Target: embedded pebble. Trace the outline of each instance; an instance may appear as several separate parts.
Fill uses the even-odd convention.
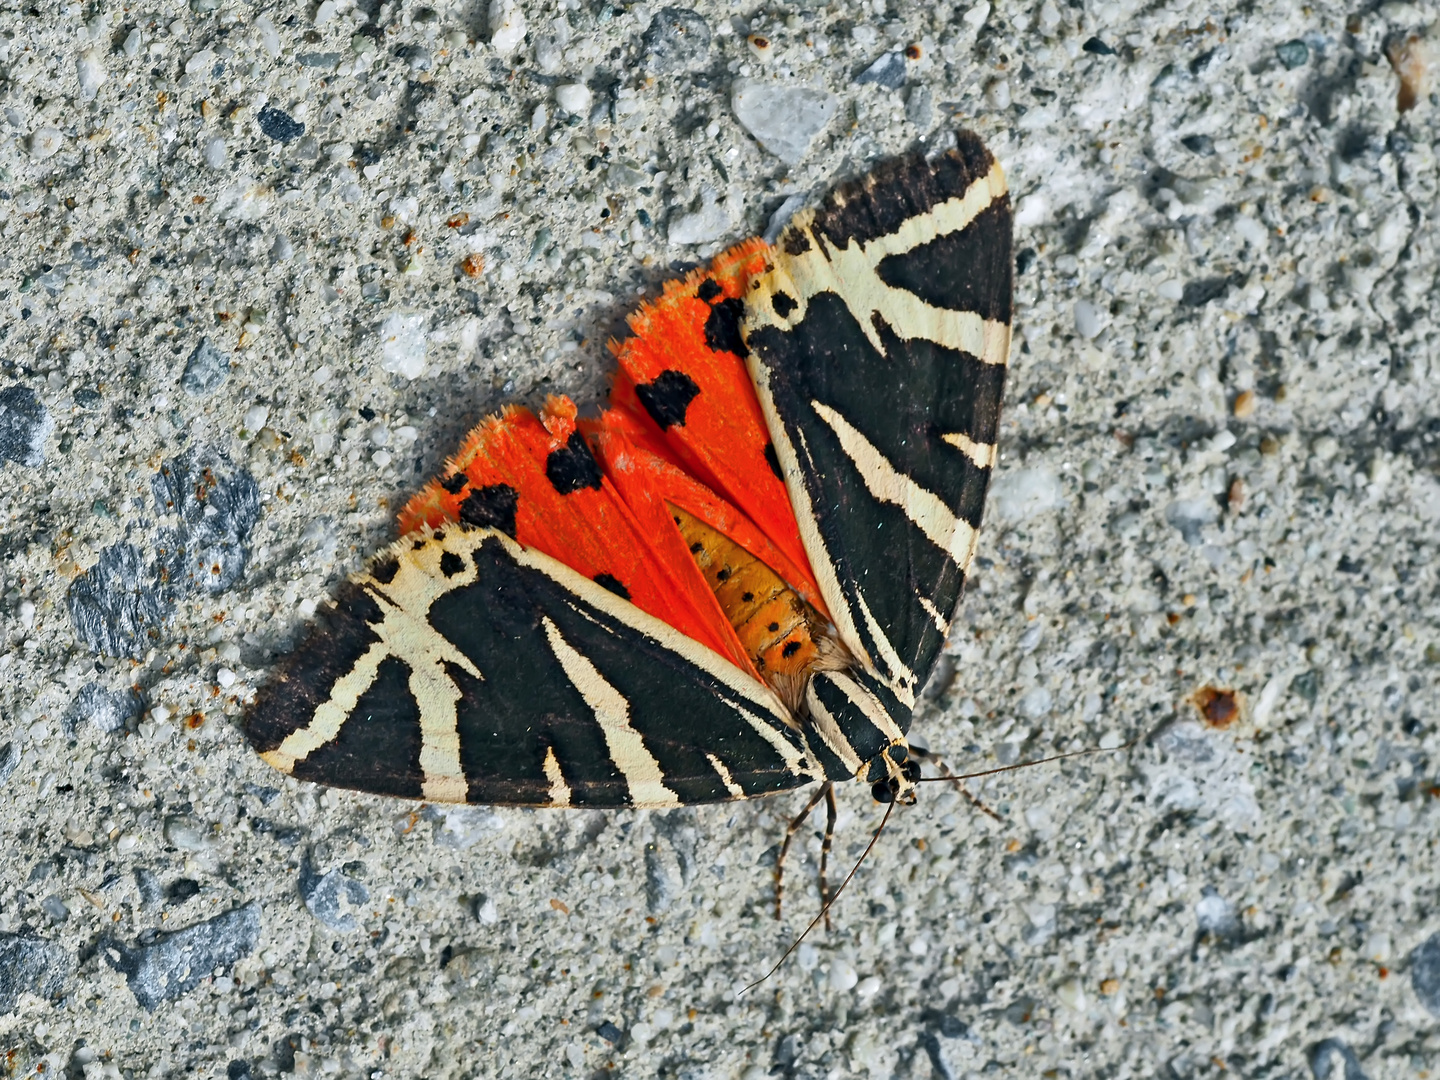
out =
[[[856,85],[874,84],[889,89],[898,89],[905,84],[907,74],[904,54],[897,50],[883,54],[854,79]]]
[[[85,685],[73,701],[62,718],[62,727],[73,736],[79,721],[87,721],[103,733],[109,734],[123,729],[129,721],[140,716],[144,709],[144,700],[132,687],[109,691],[96,681]]]
[[[159,575],[133,544],[121,543],[104,549],[93,567],[73,581],[67,593],[66,604],[77,635],[91,652],[140,659],[159,638],[159,628],[172,612],[173,604]]]
[[[320,875],[307,857],[302,865],[298,880],[298,887],[305,906],[314,917],[331,929],[348,933],[358,928],[359,923],[350,909],[359,907],[369,901],[369,890],[363,883],[345,874],[337,868]]]
[[[731,104],[737,118],[763,148],[787,164],[794,165],[803,160],[816,136],[824,129],[838,108],[838,100],[826,91],[811,87],[782,85],[739,78],[732,88]]]
[[[1105,321],[1098,307],[1089,300],[1080,300],[1075,302],[1073,309],[1075,327],[1078,334],[1086,340],[1091,340],[1098,336],[1105,326]]]
[[[2,787],[19,766],[21,759],[20,744],[13,738],[0,744],[0,785]]]
[[[1065,502],[1063,485],[1058,475],[1045,467],[1001,472],[993,482],[989,498],[989,504],[1000,517],[1016,522],[1025,522],[1039,515],[1062,507]]]
[[[521,7],[513,0],[491,0],[488,11],[490,38],[490,44],[501,57],[507,57],[516,51],[523,42],[527,31],[527,22]]]
[[[1369,1080],[1355,1053],[1344,1041],[1333,1037],[1319,1041],[1309,1048],[1307,1061],[1314,1080]]]
[[[176,525],[159,530],[157,543],[170,589],[181,592],[199,591],[213,595],[226,591],[242,578],[249,555],[248,538],[260,515],[260,493],[255,480],[247,470],[234,468],[226,458],[195,451],[181,458],[165,461],[150,483],[156,512],[179,519]]]
[[[90,48],[81,52],[76,61],[76,72],[82,100],[90,101],[94,99],[99,89],[106,81],[107,75],[101,50]]]
[[[303,136],[305,132],[305,125],[296,121],[287,113],[267,104],[258,112],[257,121],[263,134],[273,140],[283,144],[287,144]]]
[[[194,397],[206,397],[216,391],[228,378],[230,371],[230,358],[216,347],[208,338],[203,338],[190,354],[180,380],[181,388]]]
[[[11,461],[29,468],[39,467],[44,461],[44,444],[54,429],[54,422],[45,406],[31,388],[18,384],[13,384],[0,391],[0,459]]]
[[[572,115],[581,116],[588,115],[593,99],[593,95],[589,88],[582,83],[567,83],[557,86],[555,93],[556,102],[559,108]]]
[[[44,160],[52,157],[60,151],[64,144],[64,137],[62,132],[52,127],[43,127],[33,131],[26,143],[31,156],[39,160]]]
[[[834,990],[841,992],[847,992],[856,987],[859,981],[859,976],[853,964],[841,957],[836,957],[831,963],[828,979],[830,987]]]
[[[157,933],[130,946],[110,937],[101,938],[100,954],[110,966],[123,974],[138,1004],[152,1013],[161,1003],[180,997],[212,976],[217,968],[225,968],[251,953],[259,941],[261,926],[260,905],[250,902],[211,919],[176,931]]]
[[[643,36],[643,42],[647,56],[657,69],[664,71],[679,71],[689,69],[704,61],[710,49],[712,35],[709,25],[703,17],[691,9],[671,6],[662,8],[654,14]]]
[[[1172,526],[1180,531],[1187,545],[1196,546],[1202,543],[1202,531],[1205,526],[1213,524],[1220,519],[1220,507],[1214,498],[1201,498],[1174,499],[1165,508],[1165,519]]]
[[[1309,59],[1309,49],[1305,42],[1298,39],[1293,39],[1275,46],[1275,53],[1281,64],[1288,69],[1296,69],[1308,63]]]
[[[381,367],[384,371],[412,380],[421,376],[425,370],[428,347],[426,326],[428,321],[424,313],[398,312],[388,317],[380,327]]]
[[[1411,953],[1409,961],[1412,989],[1422,1005],[1434,1016],[1440,1017],[1440,933],[1434,933]]]
[[[668,241],[674,245],[691,245],[711,242],[723,236],[731,227],[732,211],[730,204],[717,202],[714,191],[702,192],[702,204],[700,208],[688,214],[679,215],[670,222],[667,232]]]
[[[31,994],[44,999],[55,999],[61,994],[73,968],[74,960],[70,953],[59,944],[22,931],[17,933],[0,933],[0,1016],[12,1013],[19,1003],[22,994]]]

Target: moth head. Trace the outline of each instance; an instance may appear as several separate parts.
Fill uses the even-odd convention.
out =
[[[822,671],[812,677],[805,691],[806,713],[820,743],[840,760],[833,768],[849,770],[852,776],[870,785],[874,797],[881,802],[915,802],[914,786],[920,775],[919,763],[911,756],[905,734],[911,718],[911,710],[882,681],[862,669],[853,667],[842,671]],[[831,779],[840,779],[845,773],[826,770]]]

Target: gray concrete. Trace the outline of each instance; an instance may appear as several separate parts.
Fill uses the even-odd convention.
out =
[[[1434,5],[1056,3],[737,6],[382,4],[327,0],[297,12],[226,0],[127,8],[102,2],[0,11],[0,627],[0,1007],[12,1073],[98,1077],[851,1077],[1075,1076],[1420,1077],[1440,1071],[1440,930],[1434,853],[1437,627],[1436,112],[1425,63]],[[753,233],[846,174],[960,123],[980,131],[1007,168],[1018,203],[1017,336],[998,476],[977,572],[952,644],[954,681],[932,687],[915,734],[966,771],[1077,748],[1136,746],[976,783],[1000,825],[939,784],[893,820],[833,915],[776,976],[741,999],[814,914],[818,832],[804,833],[783,923],[770,910],[771,853],[800,797],[663,814],[438,810],[286,783],[249,752],[238,725],[246,699],[337,580],[392,535],[393,513],[486,411],[560,390],[593,402],[605,386],[607,334],[670,273]],[[880,814],[860,787],[843,792],[837,863],[853,863]],[[1240,719],[1215,729],[1189,700],[1206,686],[1240,694]]]

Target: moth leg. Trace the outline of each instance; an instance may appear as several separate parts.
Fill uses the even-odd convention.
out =
[[[986,814],[998,822],[1005,823],[1002,817],[977,797],[968,791],[962,782],[956,779],[954,785],[957,791],[976,809]],[[954,778],[955,774],[937,755],[928,750],[923,750],[912,746],[909,751],[912,757],[927,760],[944,776]]]
[[[799,814],[790,822],[776,862],[775,875],[775,911],[777,921],[781,918],[783,891],[783,873],[785,860],[794,836],[814,808],[831,790],[833,786],[828,780],[816,791]]]
[[[827,782],[824,786],[827,814],[826,827],[822,843],[819,871],[819,889],[826,931],[832,930],[829,916],[830,896],[826,875],[828,859],[832,846],[838,812],[833,783]]]

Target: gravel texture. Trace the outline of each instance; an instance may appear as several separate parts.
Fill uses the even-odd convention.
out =
[[[601,0],[274,5],[218,0],[128,7],[102,1],[0,8],[0,837],[0,1059],[7,1074],[79,1077],[972,1077],[1433,1077],[1440,1072],[1440,871],[1435,864],[1440,443],[1433,5],[896,2],[669,7]],[[745,996],[816,912],[820,815],[798,834],[782,923],[773,919],[770,865],[799,797],[666,813],[535,812],[421,806],[305,787],[267,770],[238,728],[245,702],[339,579],[393,535],[393,514],[487,411],[561,390],[592,404],[605,390],[607,336],[669,275],[782,221],[829,185],[919,141],[940,147],[958,124],[979,130],[1006,167],[1017,204],[1017,331],[998,475],[972,588],[913,730],[959,771],[1087,747],[1107,752],[974,782],[998,823],[941,783],[897,813],[833,914],[776,975]],[[842,794],[834,866],[851,866],[880,816],[860,785]]]

